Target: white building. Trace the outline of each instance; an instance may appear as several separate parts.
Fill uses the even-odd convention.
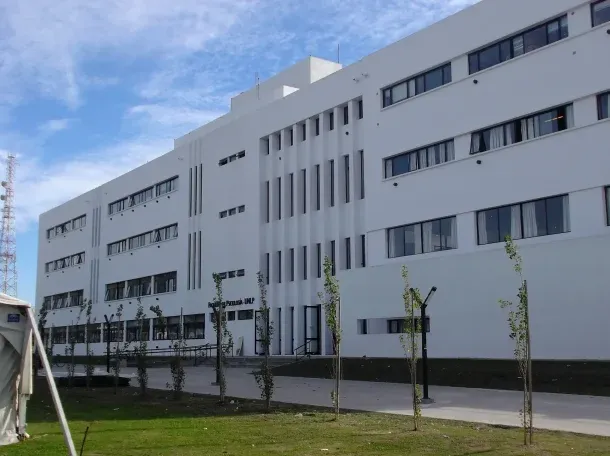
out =
[[[228,328],[246,356],[256,354],[254,312],[259,307],[257,272],[265,273],[276,333],[272,353],[286,355],[305,349],[326,355],[331,349],[317,295],[322,288],[321,261],[326,255],[334,259],[342,293],[343,355],[402,357],[396,320],[403,319],[401,265],[407,264],[413,285],[425,292],[433,285],[439,287],[430,306],[429,356],[443,358],[512,358],[506,315],[497,299],[515,299],[519,283],[500,241],[506,233],[517,238],[529,287],[534,358],[542,359],[610,359],[610,217],[610,122],[608,118],[610,83],[610,0],[485,0],[348,66],[310,57],[232,99],[230,112],[176,140],[173,151],[40,216],[37,304],[49,304],[48,327],[54,326],[55,353],[63,353],[68,326],[75,325],[81,299],[91,299],[97,324],[123,304],[127,338],[137,337],[134,319],[138,295],[146,308],[159,304],[174,331],[182,311],[189,346],[216,343],[208,306],[215,293],[212,272],[222,273],[224,297],[229,301]],[[149,339],[151,348],[169,346],[156,332],[150,311]],[[105,343],[94,343],[95,353],[105,353]],[[84,343],[77,344],[77,353],[84,353]]]

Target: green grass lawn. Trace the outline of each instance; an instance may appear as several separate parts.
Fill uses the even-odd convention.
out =
[[[483,425],[439,420],[423,420],[422,431],[412,432],[412,417],[356,412],[342,414],[338,422],[333,421],[333,415],[324,409],[275,403],[273,413],[264,414],[260,402],[241,399],[225,406],[218,406],[216,397],[188,394],[180,401],[173,401],[170,393],[152,390],[146,399],[141,399],[135,388],[124,388],[115,396],[111,388],[88,391],[80,388],[71,390],[61,389],[60,393],[78,451],[86,427],[90,426],[84,454],[89,456],[228,455],[435,455],[443,456],[490,455],[571,455],[610,455],[610,438],[592,437],[566,433],[537,431],[534,437],[537,444],[530,449],[523,448],[521,431]],[[0,455],[66,456],[61,432],[46,384],[38,383],[28,411],[30,440],[21,444],[0,448]]]

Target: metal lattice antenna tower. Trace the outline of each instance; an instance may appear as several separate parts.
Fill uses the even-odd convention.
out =
[[[3,202],[1,217],[2,216],[0,232],[0,291],[11,296],[17,296],[17,287],[18,279],[16,261],[16,238],[15,223],[14,200],[14,183],[16,163],[16,156],[9,154],[6,160],[6,179],[0,183],[4,187],[5,193],[0,198]]]

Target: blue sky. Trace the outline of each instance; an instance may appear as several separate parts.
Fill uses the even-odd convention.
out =
[[[19,157],[16,188],[19,297],[33,302],[35,291],[38,215],[171,149],[173,139],[228,111],[231,96],[252,87],[257,71],[262,80],[308,55],[336,60],[337,46],[340,42],[342,64],[349,64],[382,47],[471,4],[478,0],[231,0],[30,0],[26,1],[0,0],[0,154],[13,153]]]

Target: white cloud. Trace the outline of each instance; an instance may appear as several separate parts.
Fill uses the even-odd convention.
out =
[[[199,110],[183,106],[167,106],[159,104],[137,105],[129,109],[127,117],[139,119],[149,128],[159,127],[179,128],[184,131],[195,128],[211,121],[224,114],[224,112]]]
[[[74,119],[66,118],[61,119],[52,119],[47,121],[40,125],[38,129],[44,136],[49,135],[68,129],[70,125]]]

